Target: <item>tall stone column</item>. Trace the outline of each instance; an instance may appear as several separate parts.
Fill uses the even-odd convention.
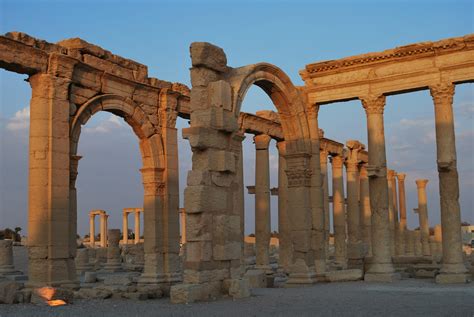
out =
[[[396,226],[395,215],[393,200],[393,180],[395,176],[395,172],[392,170],[388,170],[387,172],[388,190],[388,204],[390,228],[390,249],[392,256],[396,255],[395,244],[396,239],[395,238],[395,230]]]
[[[440,198],[441,208],[441,219],[443,242],[443,254],[442,267],[439,275],[435,278],[438,283],[454,282],[465,283],[467,270],[463,262],[462,249],[462,242],[460,229],[461,225],[461,216],[459,202],[459,186],[457,166],[453,111],[452,107],[454,91],[454,85],[450,83],[441,83],[430,87],[430,92],[434,102],[437,152],[437,163],[439,175]]]
[[[323,182],[323,196],[324,216],[324,220],[325,228],[324,226],[325,243],[325,247],[326,257],[330,256],[329,255],[329,243],[330,231],[329,202],[328,179],[328,170],[327,163],[329,154],[327,150],[320,149],[320,155],[321,175]]]
[[[367,170],[367,163],[360,164],[360,215],[361,233],[362,233],[361,237],[362,241],[366,247],[368,257],[371,256],[372,252],[371,245],[371,212],[370,205],[369,182]]]
[[[398,257],[404,254],[403,238],[402,234],[402,230],[400,230],[400,226],[399,213],[398,205],[397,182],[397,174],[394,170],[394,174],[392,180],[392,194],[393,198],[392,198],[394,218],[394,222],[395,228],[394,226],[395,240],[395,253]]]
[[[256,268],[269,270],[269,249],[271,233],[270,210],[270,187],[269,164],[269,154],[268,149],[271,138],[270,136],[261,134],[263,135],[256,135],[254,138],[256,149],[255,185],[255,226],[256,248]]]
[[[425,257],[430,255],[429,232],[429,226],[427,205],[426,188],[428,181],[427,179],[421,179],[416,181],[418,193],[418,210],[420,226],[420,230],[422,247],[422,253]]]
[[[93,247],[95,246],[95,214],[90,214],[89,217],[90,235],[90,246]]]
[[[29,177],[29,207],[28,226],[29,286],[78,284],[75,272],[74,260],[71,255],[71,236],[76,233],[70,231],[74,225],[71,213],[70,198],[70,136],[69,126],[70,114],[69,87],[76,60],[53,53],[50,57],[50,65],[47,69],[52,73],[44,74],[36,74],[29,77],[29,82],[32,88],[32,96],[30,104]],[[55,77],[56,67],[61,64],[61,77]]]
[[[123,239],[123,244],[128,244],[128,212],[124,211],[123,214],[123,232],[122,237],[123,235],[122,241]]]
[[[379,96],[369,96],[361,99],[367,116],[368,141],[369,164],[367,167],[369,178],[370,198],[371,202],[372,220],[372,262],[365,276],[365,281],[385,281],[389,282],[401,277],[394,273],[390,249],[390,226],[388,208],[388,189],[386,159],[383,112],[385,104],[385,96],[381,95]]]
[[[350,140],[346,144],[348,151],[348,156],[345,163],[346,164],[347,182],[347,210],[348,244],[347,254],[348,258],[348,268],[360,268],[363,264],[363,248],[361,240],[361,236],[359,194],[360,193],[359,164],[358,152],[364,149],[364,145],[357,141]]]
[[[399,227],[400,237],[399,242],[401,245],[400,247],[403,255],[407,253],[407,236],[406,232],[407,228],[406,207],[405,183],[406,174],[401,173],[397,173],[398,186],[399,202],[399,206],[400,218]]]
[[[135,210],[134,214],[135,218],[135,223],[134,221],[135,229],[135,238],[134,240],[135,244],[136,244],[140,242],[140,211]]]
[[[100,214],[100,246],[103,247],[107,247],[107,223],[106,214]]]
[[[332,174],[333,212],[334,234],[335,256],[335,262],[344,268],[347,267],[346,235],[346,227],[345,204],[344,192],[343,175],[343,162],[344,160],[342,156],[338,155],[339,156],[332,156],[330,159],[332,166]]]
[[[284,140],[277,143],[277,147],[279,155],[278,182],[278,216],[279,238],[279,264],[287,273],[292,261],[292,251],[290,227],[288,213],[288,181],[286,173],[286,144]]]

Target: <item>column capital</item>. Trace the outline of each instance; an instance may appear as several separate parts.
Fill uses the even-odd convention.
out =
[[[392,170],[393,169],[388,169],[387,174],[387,178],[389,181],[393,181],[397,175],[396,171]]]
[[[340,155],[333,155],[335,156],[330,156],[329,160],[334,168],[342,168],[344,162],[344,158]]]
[[[368,95],[363,97],[359,97],[365,110],[367,115],[372,114],[383,114],[385,105],[386,99],[385,95],[374,95],[370,94]]]
[[[280,155],[285,156],[286,154],[286,141],[280,141],[276,143],[276,146],[278,150],[279,154]]]
[[[399,183],[401,183],[405,181],[406,175],[405,173],[397,173],[397,178]]]
[[[144,168],[140,169],[142,176],[142,182],[144,186],[144,191],[145,195],[150,196],[163,196],[165,193],[165,183],[163,180],[164,172],[164,168],[147,167],[149,168]]]
[[[268,150],[269,144],[271,140],[271,138],[269,135],[263,134],[259,134],[261,135],[255,135],[254,138],[254,142],[257,150]]]
[[[314,105],[310,105],[307,109],[308,109],[308,115],[309,117],[314,116],[317,120],[319,114],[320,106],[319,104],[312,104]]]
[[[430,93],[433,99],[435,105],[445,104],[447,103],[452,104],[454,95],[455,87],[452,83],[439,83],[429,87],[430,89]]]
[[[427,184],[430,181],[427,179],[419,179],[415,181],[417,186],[417,188],[422,189],[420,188],[425,188]]]

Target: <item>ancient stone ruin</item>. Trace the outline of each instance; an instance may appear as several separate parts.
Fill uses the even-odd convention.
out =
[[[247,297],[253,287],[294,287],[321,282],[356,280],[394,282],[403,275],[435,277],[437,283],[465,283],[470,279],[462,251],[458,180],[452,103],[456,83],[474,82],[474,35],[434,42],[421,43],[378,52],[307,65],[300,73],[305,85],[297,88],[282,70],[272,64],[260,63],[236,68],[229,66],[223,49],[208,43],[197,42],[190,45],[192,88],[150,77],[145,65],[119,56],[78,38],[49,43],[22,33],[12,32],[0,37],[0,68],[27,75],[32,89],[30,124],[29,170],[28,277],[25,289],[18,288],[11,302],[27,301],[27,289],[31,298],[44,286],[75,291],[75,296],[106,298],[120,292],[124,297],[140,299],[170,296],[173,303],[193,302],[222,296]],[[144,190],[143,206],[123,209],[123,230],[108,228],[106,210],[90,211],[90,236],[81,248],[77,249],[77,195],[75,185],[81,156],[77,151],[82,127],[98,111],[106,111],[121,117],[131,126],[139,141],[143,166],[141,170]],[[426,191],[427,180],[417,180],[419,202],[418,209],[420,230],[408,230],[406,219],[405,174],[388,169],[384,131],[384,109],[386,96],[428,88],[433,98],[436,127],[437,161],[440,186],[441,224],[430,237]],[[352,139],[342,142],[326,138],[318,126],[318,110],[330,103],[358,99],[367,114],[368,145]],[[248,243],[244,234],[244,196],[242,142],[246,133],[254,135],[256,154],[255,184],[247,189],[255,196],[255,243]],[[190,120],[190,126],[181,132],[192,148],[192,168],[186,176],[184,208],[179,208],[178,130],[175,125],[178,116]],[[260,87],[271,99],[278,112],[260,111],[252,115],[240,111],[246,92],[253,85]],[[269,142],[276,139],[279,156],[278,188],[269,189]],[[11,243],[0,241],[0,276],[18,275],[13,266]],[[270,229],[270,197],[278,195],[278,243],[273,244]],[[135,214],[134,240],[129,239],[128,213]],[[100,216],[100,243],[96,242],[95,216]],[[344,165],[348,191],[345,197],[343,179]],[[141,239],[140,214],[144,217],[143,239]],[[330,229],[330,213],[335,224]]]

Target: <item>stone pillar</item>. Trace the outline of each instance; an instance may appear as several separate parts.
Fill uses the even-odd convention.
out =
[[[348,151],[348,156],[345,163],[346,164],[347,182],[347,217],[348,239],[347,253],[348,261],[348,268],[361,268],[363,264],[363,247],[361,237],[359,194],[360,192],[359,163],[358,152],[364,149],[364,145],[357,141],[350,140],[346,144]]]
[[[422,256],[423,254],[422,250],[421,235],[420,230],[415,230],[414,233],[414,252],[415,256]]]
[[[392,262],[390,248],[390,226],[388,208],[388,189],[385,145],[383,112],[385,104],[385,96],[381,95],[379,96],[369,96],[361,99],[367,116],[369,165],[367,167],[369,178],[370,197],[371,203],[372,219],[372,262],[365,276],[365,281],[392,281],[400,276],[395,274]]]
[[[321,175],[323,182],[323,195],[324,217],[324,222],[325,226],[324,230],[325,240],[325,248],[326,257],[330,256],[329,255],[329,245],[330,231],[329,202],[328,179],[328,170],[327,163],[329,154],[327,150],[320,149],[320,155]]]
[[[181,208],[179,212],[180,214],[181,233],[181,243],[183,246],[186,242],[186,214],[184,208]]]
[[[418,193],[418,206],[417,210],[419,215],[420,230],[422,247],[422,253],[425,257],[430,255],[429,232],[429,226],[427,205],[426,188],[428,181],[427,179],[421,179],[416,181]]]
[[[73,223],[70,205],[70,134],[69,127],[70,113],[69,90],[70,81],[76,60],[57,54],[51,54],[49,70],[51,74],[36,74],[29,77],[29,82],[32,88],[32,96],[30,104],[29,177],[28,185],[29,190],[28,243],[29,259],[28,282],[29,286],[60,285],[77,285],[77,277],[75,273],[74,261],[71,255],[71,239]],[[61,77],[55,77],[56,67],[61,64]]]
[[[104,265],[104,270],[110,272],[116,272],[122,270],[121,257],[121,253],[119,245],[120,237],[120,229],[109,229],[107,234],[108,238],[107,255],[107,261]]]
[[[407,254],[407,237],[406,232],[407,228],[406,207],[405,183],[406,174],[401,173],[397,173],[398,186],[399,202],[400,221],[399,224],[400,239],[399,241],[402,254]]]
[[[440,200],[441,208],[441,219],[443,242],[443,254],[442,267],[435,280],[440,283],[453,282],[465,283],[467,279],[466,274],[467,270],[463,262],[461,233],[460,229],[461,225],[461,216],[459,202],[459,186],[457,166],[455,140],[454,123],[452,103],[453,103],[454,85],[450,83],[441,83],[436,85],[430,86],[430,92],[434,102],[437,152],[437,163],[439,175]]]
[[[107,247],[107,216],[104,212],[103,214],[100,214],[100,246],[103,247]]]
[[[339,155],[330,157],[330,159],[332,166],[332,171],[333,215],[334,232],[335,260],[336,264],[345,268],[347,267],[346,235],[346,227],[345,204],[344,192],[343,175],[343,157]]]
[[[279,141],[277,145],[279,156],[278,183],[278,216],[279,238],[279,265],[287,273],[292,262],[291,255],[292,257],[292,250],[288,212],[288,181],[286,173],[286,161],[285,157],[286,153],[286,145],[285,141]]]
[[[270,220],[270,187],[269,164],[269,155],[268,148],[271,137],[267,135],[258,135],[254,137],[256,149],[255,185],[255,226],[256,248],[256,268],[268,270],[270,269],[269,262],[269,250],[271,233]]]
[[[123,238],[122,239],[124,245],[128,244],[128,213],[127,211],[123,211],[123,227],[122,234]]]
[[[362,235],[361,236],[363,244],[366,246],[367,256],[371,256],[372,252],[371,245],[371,213],[370,204],[369,183],[367,169],[367,163],[360,164],[360,217],[361,231]]]
[[[436,246],[436,251],[435,255],[439,257],[442,256],[442,231],[441,224],[440,226],[439,224],[434,227],[434,238]]]
[[[140,212],[139,210],[135,210],[134,214],[135,216],[135,223],[134,221],[135,229],[135,236],[134,243],[136,244],[140,242]]]
[[[415,254],[415,239],[414,232],[411,230],[406,229],[406,255],[409,256],[414,256]]]
[[[392,194],[393,198],[392,198],[394,218],[394,222],[395,244],[395,253],[398,257],[404,254],[403,238],[402,231],[400,227],[399,212],[398,205],[397,182],[397,174],[394,170],[394,174],[392,180]]]
[[[15,270],[14,266],[13,257],[13,249],[12,244],[13,244],[11,240],[0,240],[0,277],[3,275],[9,275],[19,273],[19,272]]]
[[[390,248],[391,254],[392,256],[396,255],[395,248],[395,231],[396,227],[395,214],[393,200],[393,180],[395,176],[395,172],[392,170],[388,170],[387,172],[388,190],[388,205],[389,215],[390,229],[389,227],[390,235]]]
[[[95,214],[91,214],[89,215],[90,227],[90,246],[93,247],[95,246]]]

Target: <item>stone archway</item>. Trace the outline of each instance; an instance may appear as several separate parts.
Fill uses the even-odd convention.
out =
[[[245,296],[246,282],[241,279],[243,271],[241,238],[243,210],[242,196],[243,186],[241,176],[242,165],[241,146],[243,135],[237,126],[242,101],[248,88],[254,84],[262,88],[271,98],[279,112],[286,141],[286,156],[288,184],[288,209],[292,211],[290,217],[290,229],[293,248],[293,264],[290,268],[290,284],[312,283],[314,279],[314,252],[320,245],[324,251],[324,236],[318,237],[319,226],[323,234],[324,224],[319,223],[319,214],[323,220],[318,130],[316,118],[310,115],[303,96],[282,71],[273,65],[263,63],[234,69],[228,66],[226,55],[222,49],[208,43],[192,43],[191,48],[192,67],[191,72],[192,85],[190,106],[191,116],[191,127],[183,130],[183,136],[189,140],[193,153],[193,166],[188,175],[188,182],[185,194],[186,228],[187,243],[184,267],[184,284],[172,287],[171,298],[174,302],[185,302],[208,298],[224,287],[234,297]],[[325,255],[323,250],[317,254],[325,263]]]

